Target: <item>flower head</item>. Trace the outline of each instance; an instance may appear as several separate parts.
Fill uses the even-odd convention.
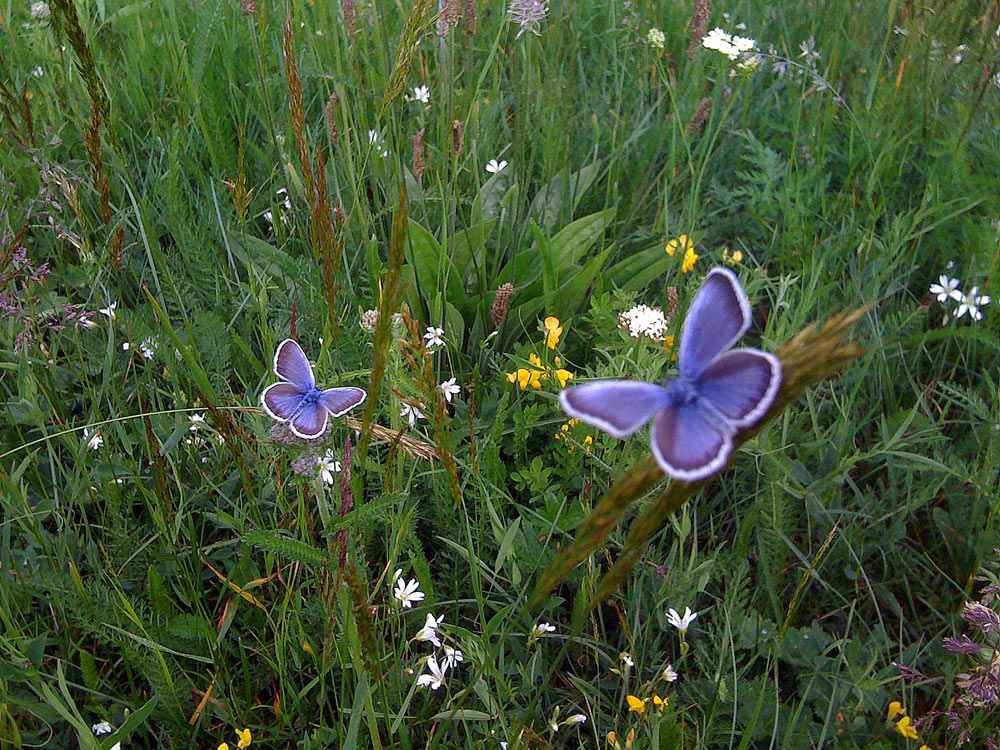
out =
[[[410,102],[419,102],[425,105],[428,105],[430,101],[430,88],[424,85],[414,87],[412,96],[407,94],[404,98]]]
[[[889,705],[888,709],[887,720],[892,722],[898,716],[904,716],[907,714],[899,701],[892,701]]]
[[[158,345],[156,341],[152,337],[148,337],[139,344],[139,350],[141,355],[148,360],[153,360],[155,353],[155,349]]]
[[[100,308],[98,311],[99,313],[104,315],[110,319],[108,320],[114,320],[116,317],[116,309],[118,305],[117,301],[109,304],[109,306],[105,308]]]
[[[497,161],[496,159],[491,159],[487,164],[485,168],[488,173],[495,174],[503,170],[508,166],[508,162],[504,160]]]
[[[96,738],[105,735],[114,733],[114,728],[107,722],[105,721],[92,725],[92,732]],[[120,750],[121,746],[120,742],[112,746],[111,750]]]
[[[687,273],[694,269],[695,263],[700,256],[694,251],[693,247],[688,247],[685,253],[681,268],[682,273]]]
[[[508,9],[508,18],[520,27],[514,39],[518,39],[526,30],[540,37],[539,25],[546,19],[548,12],[548,0],[511,0]]]
[[[665,681],[670,682],[676,681],[678,678],[678,673],[673,669],[672,665],[668,664],[664,669],[662,673],[662,676]]]
[[[560,386],[564,388],[567,382],[574,377],[573,373],[567,370],[561,368],[556,370],[555,375],[559,382]]]
[[[651,47],[661,50],[664,49],[666,38],[664,32],[654,27],[649,30],[646,38]]]
[[[912,727],[910,717],[905,715],[895,723],[897,731],[905,737],[911,739],[916,739],[918,736],[916,729]]]
[[[91,430],[88,428],[84,428],[83,433],[83,437],[86,442],[88,448],[92,450],[98,450],[103,443],[103,439],[96,430]]]
[[[426,616],[424,626],[419,630],[415,636],[416,640],[429,642],[438,647],[442,646],[439,637],[438,639],[437,631],[444,619],[443,615],[440,619],[435,618],[430,612]]]
[[[956,311],[956,318],[961,318],[967,312],[972,319],[977,321],[982,319],[983,315],[979,308],[988,304],[991,300],[990,296],[982,295],[978,295],[978,287],[973,287],[969,294],[962,294],[959,299],[960,304]]]
[[[958,290],[959,280],[945,275],[939,275],[938,283],[930,284],[929,291],[936,296],[938,302],[946,302],[949,298],[960,301],[964,295]]]
[[[400,416],[406,418],[410,427],[413,427],[418,418],[419,419],[425,418],[423,412],[418,408],[408,403],[403,403],[400,410]]]
[[[245,728],[242,730],[237,730],[238,740],[237,747],[241,750],[250,746],[252,740],[250,728]]]
[[[190,431],[194,432],[206,426],[206,419],[205,414],[195,413],[188,416],[190,424]]]
[[[619,654],[619,658],[622,663],[626,666],[630,668],[634,667],[634,661],[631,655],[628,651],[624,651]]]
[[[585,723],[588,719],[587,715],[580,713],[574,714],[566,718],[562,723],[565,725],[570,726]]]
[[[626,698],[628,706],[628,711],[637,713],[641,715],[646,711],[646,706],[649,700],[650,699],[640,699],[633,695],[629,694]]]
[[[443,648],[444,655],[442,659],[442,663],[447,669],[452,669],[459,663],[464,662],[464,655],[459,649],[445,646]]]
[[[440,383],[438,387],[442,392],[446,401],[450,403],[453,397],[457,395],[461,392],[461,386],[457,384],[455,376],[448,380]]]
[[[668,325],[668,320],[660,308],[651,308],[646,305],[638,305],[619,315],[619,328],[626,330],[632,338],[647,338],[653,341],[664,341]]]
[[[425,596],[424,592],[419,591],[419,583],[415,578],[407,581],[401,578],[395,582],[393,595],[402,608],[410,608],[415,602],[419,602],[423,600]]]
[[[431,326],[426,328],[425,334],[423,336],[428,350],[432,350],[439,347],[444,347],[446,344],[443,338],[444,334],[444,328],[436,327]]]
[[[676,628],[684,635],[699,613],[693,612],[686,606],[684,616],[679,615],[677,611],[672,608],[668,609],[666,614],[668,623]]]
[[[446,664],[439,664],[435,656],[432,655],[427,658],[426,664],[428,672],[419,676],[416,683],[418,687],[423,686],[429,686],[433,690],[437,690],[445,681],[445,674],[448,668]]]
[[[558,318],[550,316],[544,319],[545,345],[550,349],[555,349],[563,332],[563,329]]]
[[[756,41],[752,39],[728,34],[720,28],[715,28],[703,37],[702,42],[703,47],[717,51],[725,55],[731,60],[736,60],[743,54],[756,48]]]
[[[322,480],[329,485],[333,485],[335,481],[335,475],[341,471],[341,462],[336,460],[333,450],[327,449],[318,464],[319,474]]]
[[[672,257],[677,250],[681,250],[685,252],[690,248],[693,249],[693,241],[685,234],[681,234],[677,238],[669,240],[665,246],[665,251],[667,255]]]

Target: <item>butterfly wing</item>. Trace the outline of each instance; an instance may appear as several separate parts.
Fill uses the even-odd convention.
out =
[[[651,445],[654,456],[665,473],[676,479],[689,482],[703,479],[723,468],[732,450],[731,434],[710,418],[705,411],[692,404],[664,408],[657,415],[651,430]]]
[[[313,439],[319,437],[325,432],[328,421],[328,413],[319,400],[315,400],[301,406],[297,413],[289,420],[289,427],[294,434],[303,439]]]
[[[279,382],[269,386],[261,393],[261,401],[263,409],[269,416],[278,421],[289,421],[299,409],[306,393],[293,383]]]
[[[294,339],[284,339],[277,347],[274,359],[274,372],[281,378],[296,385],[303,391],[309,391],[315,388],[315,381],[311,366],[299,344]]]
[[[717,356],[728,349],[745,333],[751,322],[750,306],[746,295],[735,274],[727,268],[717,267],[710,272],[695,296],[683,325],[679,356],[679,369],[682,377],[693,380],[699,376]]]
[[[738,428],[749,426],[759,420],[772,405],[781,383],[781,364],[776,356],[756,349],[745,348],[728,352],[718,357],[707,366],[696,383],[697,392]]]
[[[655,384],[635,381],[613,380],[583,384],[563,391],[559,394],[560,404],[568,414],[605,431],[620,439],[635,432],[655,414],[669,403],[668,389]]]
[[[321,403],[332,417],[339,417],[351,410],[365,401],[367,394],[365,390],[357,387],[336,387],[323,390],[319,398]]]

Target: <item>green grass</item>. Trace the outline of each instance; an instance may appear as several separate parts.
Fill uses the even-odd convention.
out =
[[[356,33],[349,35],[340,3],[264,3],[250,16],[236,3],[76,3],[80,33],[60,0],[41,24],[23,3],[0,6],[0,384],[6,414],[0,437],[0,744],[35,748],[216,748],[248,726],[256,748],[614,747],[635,730],[632,748],[850,748],[955,747],[964,729],[977,747],[1000,730],[994,708],[962,711],[957,677],[975,662],[942,649],[942,637],[975,632],[959,615],[996,562],[1000,409],[996,302],[975,322],[927,292],[940,273],[998,299],[1000,42],[996,2],[744,2],[713,9],[708,25],[755,38],[764,56],[747,74],[713,49],[689,58],[691,3],[554,2],[538,36],[516,36],[502,3],[477,4],[476,27],[435,34],[435,6],[358,2]],[[569,420],[558,407],[555,368],[572,370],[575,383],[595,377],[664,378],[674,365],[662,344],[628,338],[617,315],[638,303],[667,307],[671,287],[679,299],[673,334],[704,274],[733,254],[755,311],[749,341],[773,352],[808,324],[869,305],[854,333],[866,354],[795,402],[741,449],[735,463],[671,516],[614,595],[588,611],[587,603],[625,545],[630,515],[532,611],[526,605],[544,567],[566,548],[605,491],[649,454],[645,431],[624,442]],[[326,448],[352,470],[334,485],[294,472],[316,448],[275,443],[258,405],[277,342],[295,333],[325,383],[368,387],[361,439],[338,419]],[[465,655],[438,691],[414,685],[433,646],[413,639],[428,613],[444,618],[441,635]],[[962,730],[931,719],[908,741],[885,716],[896,699],[913,720],[935,711],[959,710]],[[281,31],[287,13],[302,96],[302,130],[292,111]],[[417,579],[426,598],[403,610],[390,593],[394,570]],[[327,206],[340,207],[328,236],[317,223],[317,155],[325,162]],[[554,374],[526,391],[506,379],[535,355]],[[411,328],[385,322],[374,336],[358,325],[363,311],[406,312]],[[663,246],[687,233],[700,256],[690,274]],[[490,319],[496,291],[505,282],[517,290],[501,326]],[[427,326],[443,326],[447,347],[428,355],[418,341]],[[666,608],[699,612],[685,637],[667,623]],[[544,317],[557,316],[565,330],[554,350],[543,346]],[[669,698],[667,707],[629,713],[626,696]],[[91,110],[106,96],[97,169]],[[426,172],[413,177],[413,136],[422,129]],[[464,390],[448,405],[433,388],[453,376]],[[95,740],[89,726],[107,719],[120,734]],[[659,485],[634,502],[638,518],[663,491]],[[418,84],[431,87],[429,106],[405,100]],[[411,427],[399,410],[418,403],[426,416]],[[894,662],[918,669],[925,677],[907,685]],[[812,64],[798,46],[812,36],[821,57]],[[665,32],[663,51],[646,41],[652,26]],[[95,327],[58,320],[88,312]],[[490,158],[510,162],[499,174],[484,171]],[[537,622],[552,622],[555,632],[530,637]],[[548,728],[578,713],[586,723]],[[43,284],[27,277],[47,262]]]

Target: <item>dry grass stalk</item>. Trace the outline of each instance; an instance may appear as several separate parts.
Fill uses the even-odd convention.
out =
[[[325,107],[324,114],[325,123],[329,139],[334,146],[338,145],[340,136],[336,116],[339,103],[339,94],[334,90],[331,94]]]
[[[436,30],[439,37],[445,37],[453,29],[458,26],[461,19],[461,11],[459,0],[439,0],[438,5],[439,11],[436,23]]]
[[[413,148],[411,166],[411,170],[414,176],[418,181],[422,178],[425,169],[424,152],[424,144],[423,140],[426,128],[422,129],[413,136]]]
[[[836,315],[824,324],[812,324],[793,337],[777,353],[783,368],[781,388],[770,409],[758,423],[734,436],[730,464],[736,457],[738,447],[759,432],[764,425],[802,395],[808,387],[834,375],[848,363],[861,355],[864,350],[859,344],[848,339],[849,331],[869,309],[862,308]],[[529,604],[536,607],[573,567],[602,545],[632,504],[652,489],[663,477],[663,473],[651,455],[621,478],[606,493],[590,516],[581,526],[573,542],[555,557],[541,576]],[[599,584],[590,605],[591,609],[615,591],[643,554],[650,539],[688,498],[714,479],[714,475],[698,482],[670,481],[664,491],[631,526],[619,558]]]
[[[406,435],[376,423],[371,423],[371,430],[373,438],[381,443],[396,444],[406,453],[412,457],[430,461],[439,458],[433,445]],[[352,417],[345,417],[346,423],[348,427],[356,431],[361,431],[362,422]]]
[[[515,291],[515,287],[510,282],[506,282],[499,287],[496,293],[490,314],[495,329],[499,329],[510,307]]]
[[[81,75],[84,80],[92,106],[96,107],[102,121],[106,122],[109,118],[109,106],[106,92],[98,74],[93,55],[80,23],[75,4],[72,0],[52,0],[52,3],[60,13],[67,38],[79,61],[79,68]]]
[[[257,13],[257,7],[256,0],[240,0],[242,10],[244,14],[249,15],[253,15]]]
[[[713,97],[705,97],[700,100],[686,127],[686,132],[690,135],[700,132],[710,113],[713,102]]]
[[[400,37],[392,70],[388,78],[385,91],[379,109],[378,117],[382,118],[390,105],[404,90],[412,60],[420,46],[421,39],[433,21],[433,17],[429,12],[433,0],[415,0]]]
[[[20,93],[16,93],[9,87],[5,81],[0,81],[0,114],[4,123],[0,126],[0,135],[11,142],[14,147],[21,150],[29,149],[34,143],[34,130],[27,85],[23,86]]]
[[[339,269],[340,255],[337,251],[338,241],[338,233],[333,224],[333,211],[328,198],[324,161],[321,152],[318,148],[315,155],[316,163],[316,174],[315,191],[311,208],[313,214],[312,223],[315,235],[313,243],[318,250],[327,305],[328,321],[331,335],[335,338],[338,327],[336,312],[336,301],[338,290],[336,282],[336,274]]]
[[[302,85],[297,69],[294,48],[294,38],[291,17],[288,13],[284,19],[283,34],[283,57],[285,69],[287,91],[292,127],[307,193],[307,199],[311,208],[314,203],[315,188],[309,156],[304,110]]]
[[[694,9],[691,21],[691,39],[687,53],[688,60],[693,59],[698,53],[707,28],[707,24],[711,9],[711,4],[710,0],[695,0]]]
[[[245,159],[244,136],[243,128],[241,126],[237,134],[238,139],[237,148],[237,176],[235,180],[224,179],[223,182],[229,190],[238,216],[241,222],[245,223],[247,219],[250,199],[254,190],[248,189],[245,168]]]
[[[357,24],[356,15],[355,0],[341,0],[341,4],[344,16],[345,24],[347,28],[349,38],[353,41],[356,35]]]
[[[452,124],[452,141],[453,153],[456,158],[460,157],[463,151],[463,143],[464,127],[462,121],[455,119]]]
[[[463,27],[466,34],[470,37],[474,37],[477,33],[478,27],[476,0],[464,0],[462,9],[463,21]]]

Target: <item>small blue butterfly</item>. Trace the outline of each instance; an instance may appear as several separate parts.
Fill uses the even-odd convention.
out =
[[[734,272],[719,266],[710,272],[695,296],[682,329],[678,376],[660,384],[620,380],[586,383],[560,392],[560,403],[567,413],[622,439],[630,435],[655,416],[651,430],[652,454],[667,475],[683,481],[701,480],[720,470],[730,457],[736,432],[757,422],[770,408],[780,387],[782,374],[780,361],[774,355],[752,348],[730,349],[752,324],[749,301]]]
[[[269,386],[261,393],[261,402],[265,412],[278,422],[287,422],[292,433],[301,438],[312,439],[321,436],[327,428],[328,416],[339,417],[363,402],[367,396],[366,390],[355,387],[341,387],[322,390],[317,388],[311,365],[297,342],[292,339],[285,339],[278,345],[274,358],[274,372],[282,381]]]

